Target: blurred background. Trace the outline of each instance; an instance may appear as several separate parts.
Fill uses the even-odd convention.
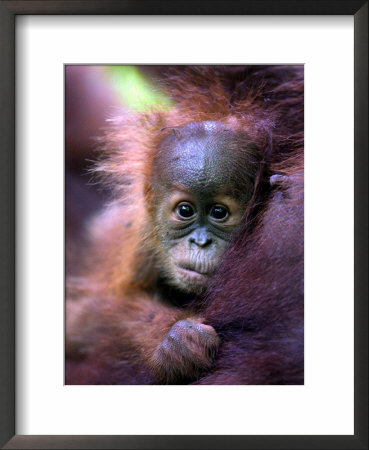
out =
[[[91,177],[88,171],[92,163],[100,155],[94,138],[103,134],[103,129],[106,125],[106,119],[117,113],[119,109],[124,108],[141,111],[157,106],[170,107],[170,100],[160,89],[159,85],[169,66],[120,66],[66,65],[65,70],[65,223],[66,245],[66,271],[75,273],[78,269],[78,260],[85,238],[84,227],[89,218],[100,209],[107,199],[107,194],[102,187],[91,182]],[[180,65],[179,69],[186,67]]]

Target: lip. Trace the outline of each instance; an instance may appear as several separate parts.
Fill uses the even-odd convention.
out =
[[[179,264],[178,267],[182,272],[186,274],[192,276],[190,277],[195,277],[199,278],[208,277],[208,273],[206,273],[200,272],[189,266],[184,264]]]

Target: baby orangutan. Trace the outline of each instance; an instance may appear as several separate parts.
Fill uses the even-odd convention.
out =
[[[203,321],[201,314],[201,302],[210,278],[215,271],[226,248],[237,232],[253,197],[261,153],[248,133],[233,126],[233,122],[206,120],[159,128],[156,144],[151,144],[140,160],[127,142],[131,136],[125,128],[123,137],[118,122],[107,146],[125,139],[126,145],[101,162],[99,169],[118,186],[117,197],[91,225],[91,250],[86,257],[86,275],[70,281],[70,297],[67,302],[67,358],[100,358],[105,361],[113,361],[125,371],[125,359],[136,362],[152,373],[153,383],[182,383],[195,380],[210,367],[220,344],[220,339],[213,327]],[[76,382],[67,372],[67,384],[96,384],[104,382],[90,374],[82,381]]]

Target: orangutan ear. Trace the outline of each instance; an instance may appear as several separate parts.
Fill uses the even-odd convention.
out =
[[[273,186],[277,185],[287,180],[288,177],[283,175],[277,174],[271,176],[269,182],[270,180],[270,185]]]
[[[162,132],[166,130],[170,130],[175,136],[176,138],[180,138],[181,136],[181,131],[176,127],[166,126],[168,127],[163,127],[160,131]]]

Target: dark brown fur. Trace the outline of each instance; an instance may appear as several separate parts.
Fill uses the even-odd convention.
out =
[[[91,251],[86,262],[88,269],[82,277],[70,278],[68,283],[66,384],[143,384],[169,381],[155,365],[155,352],[174,323],[187,318],[213,326],[224,341],[214,365],[210,370],[211,354],[207,362],[201,357],[190,369],[182,359],[170,361],[178,370],[174,378],[177,383],[187,383],[195,379],[204,384],[297,384],[303,381],[303,222],[302,144],[303,130],[303,73],[300,67],[250,67],[245,69],[227,70],[212,67],[190,68],[168,77],[168,90],[177,104],[173,110],[136,116],[128,115],[113,119],[112,125],[102,141],[107,156],[96,169],[114,190],[114,199],[104,212],[90,226]],[[261,153],[255,191],[241,234],[226,256],[217,276],[213,281],[203,308],[176,307],[162,301],[155,263],[155,253],[146,205],[150,205],[149,184],[154,151],[166,130],[161,129],[206,120],[222,122],[232,129],[246,131]],[[271,194],[268,180],[270,175],[284,170],[291,176]]]
[[[223,344],[212,371],[200,380],[199,384],[303,384],[304,380],[304,262],[304,186],[302,165],[296,164],[293,174],[289,169],[288,174],[272,194],[267,207],[261,216],[260,223],[251,236],[247,236],[243,233],[228,252],[212,284],[204,313],[206,322],[212,324],[221,337]]]

